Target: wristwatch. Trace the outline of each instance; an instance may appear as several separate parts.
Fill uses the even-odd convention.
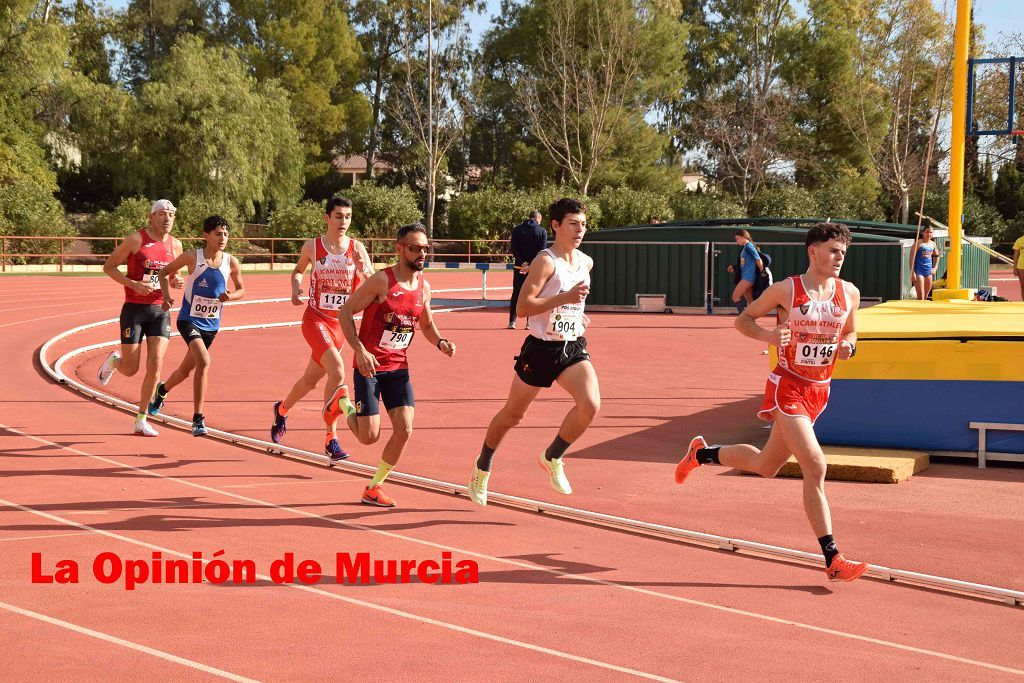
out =
[[[852,343],[851,344],[850,358],[854,357],[857,353],[857,349],[856,344]]]

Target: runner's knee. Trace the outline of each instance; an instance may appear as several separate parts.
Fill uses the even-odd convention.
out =
[[[600,398],[597,396],[588,396],[577,403],[576,407],[579,417],[590,423],[596,416],[600,409]]]

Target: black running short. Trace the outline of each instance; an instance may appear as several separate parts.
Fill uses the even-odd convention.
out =
[[[169,313],[160,305],[125,302],[121,310],[120,319],[120,340],[122,344],[135,345],[140,344],[144,337],[158,337],[169,338],[170,334]]]
[[[187,346],[195,339],[201,339],[205,347],[209,349],[217,335],[217,331],[207,331],[196,328],[190,321],[179,319],[176,324],[177,329]]]
[[[358,370],[354,370],[353,377],[356,412],[357,416],[367,416],[376,415],[380,413],[379,403],[382,399],[386,409],[389,410],[404,406],[415,406],[414,397],[408,369],[398,369],[390,371],[378,372],[373,376],[368,378],[363,376]]]
[[[572,342],[545,341],[530,335],[525,340],[518,356],[516,356],[515,370],[520,379],[526,384],[537,387],[550,387],[564,370],[577,363],[590,360],[585,337],[581,337]]]

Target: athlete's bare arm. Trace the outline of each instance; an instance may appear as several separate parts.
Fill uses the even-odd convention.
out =
[[[860,303],[860,293],[857,287],[851,283],[843,281],[847,304],[849,308],[849,313],[845,324],[837,351],[837,358],[840,360],[847,360],[851,357],[853,348],[856,344],[857,338],[855,319],[855,315]]]
[[[178,255],[173,261],[162,268],[158,275],[160,287],[164,299],[163,306],[163,310],[170,310],[176,302],[170,292],[170,287],[169,278],[172,274],[176,274],[181,268],[187,268],[190,273],[196,268],[195,259],[195,252],[190,252]]]
[[[180,289],[184,287],[185,279],[178,272],[180,268],[170,272],[170,278],[169,282],[171,287]],[[183,247],[180,240],[172,237],[172,252],[176,260],[183,252]]]
[[[917,275],[914,269],[917,252],[923,240],[917,239],[912,248],[909,255],[910,263],[909,262],[912,283],[916,282]]]
[[[517,317],[527,317],[544,313],[564,304],[580,303],[584,300],[589,292],[589,286],[581,282],[568,291],[548,297],[540,298],[539,294],[543,286],[555,272],[555,266],[552,256],[542,251],[531,264],[531,268],[523,285],[517,307]]]
[[[758,319],[780,309],[788,315],[788,308],[792,298],[792,284],[788,278],[771,286],[758,298],[748,305],[735,321],[735,326],[737,330],[746,336],[781,348],[789,343],[790,334],[787,324],[780,312],[779,325],[773,328],[764,328],[757,323]]]
[[[245,294],[245,289],[241,273],[240,263],[234,256],[230,256],[231,261],[230,270],[230,275],[234,289],[230,292],[226,290],[218,297],[222,301],[234,301],[243,298]]]
[[[305,242],[301,250],[298,261],[292,271],[291,284],[291,300],[294,305],[299,306],[303,305],[301,298],[301,289],[302,279],[306,271],[312,262],[315,253],[314,240],[310,239]]]
[[[423,288],[424,304],[423,310],[420,317],[419,324],[426,340],[450,357],[454,356],[456,348],[455,344],[445,339],[443,340],[435,324],[430,306],[431,294],[430,288],[428,283],[424,282]]]
[[[359,339],[354,320],[354,315],[363,311],[375,301],[383,301],[387,294],[388,288],[388,280],[385,270],[376,273],[350,295],[347,301],[338,311],[338,317],[341,329],[348,343],[354,351],[357,368],[366,377],[374,376],[378,363],[375,357],[367,350]]]
[[[367,280],[375,273],[372,260],[362,242],[356,240],[355,243],[357,273],[362,282]]]
[[[122,241],[108,257],[105,262],[103,268],[104,273],[120,285],[128,287],[141,296],[147,296],[157,289],[146,282],[129,279],[125,274],[120,272],[119,267],[127,262],[130,256],[141,249],[142,243],[141,236],[138,232],[134,232]]]

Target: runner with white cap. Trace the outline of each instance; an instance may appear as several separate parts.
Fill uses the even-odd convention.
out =
[[[106,260],[102,270],[112,279],[124,287],[125,299],[120,316],[120,348],[110,353],[98,372],[98,379],[103,386],[108,383],[115,370],[126,377],[134,376],[140,368],[142,340],[145,336],[147,346],[146,369],[141,389],[139,407],[135,422],[134,433],[140,436],[156,437],[159,433],[146,422],[147,409],[157,384],[170,333],[169,314],[163,307],[164,302],[159,281],[160,271],[182,253],[182,242],[170,235],[175,221],[176,209],[169,200],[159,199],[152,204],[147,227],[128,235]],[[169,280],[172,287],[181,288],[185,281],[175,272]],[[127,263],[127,274],[122,273],[118,268]]]

